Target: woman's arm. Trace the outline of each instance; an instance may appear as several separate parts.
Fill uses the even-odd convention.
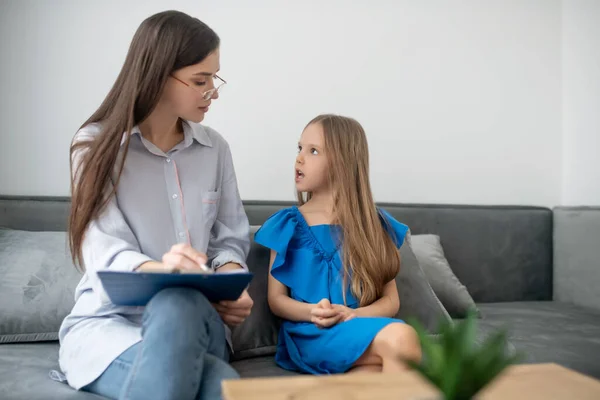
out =
[[[89,223],[82,242],[82,262],[85,269],[90,272],[107,269],[122,271],[133,271],[143,264],[152,265],[156,262],[142,253],[136,238],[124,217],[119,207],[114,194],[107,204],[96,218]],[[74,185],[78,184],[79,173],[82,167],[83,157],[89,148],[84,146],[72,152],[72,177]],[[81,142],[91,142],[95,135],[84,130],[80,130],[76,135],[73,142],[73,146]],[[105,294],[102,286],[95,273],[89,274],[95,290]],[[105,189],[104,194],[107,195],[113,191],[113,187],[110,182]]]
[[[247,270],[246,261],[250,248],[249,231],[249,223],[240,197],[232,158],[229,146],[225,144],[224,150],[220,157],[223,161],[221,184],[221,197],[216,219],[211,229],[211,233],[207,251],[210,261],[210,267],[218,273],[241,269]],[[231,327],[241,324],[250,314],[253,306],[253,302],[246,289],[236,301],[222,301],[214,305],[224,322]]]
[[[249,231],[249,223],[240,197],[231,153],[227,144],[222,155],[223,161],[223,176],[221,186],[221,198],[219,202],[219,207],[216,219],[211,230],[211,236],[207,251],[210,261],[210,265],[214,270],[223,272],[229,270],[242,268],[247,270],[246,261],[250,248]]]
[[[289,297],[288,288],[276,279],[269,272],[268,283],[268,302],[272,312],[280,318],[292,321],[303,322],[310,322],[312,318],[311,310],[317,306],[315,304],[303,303]],[[269,269],[271,269],[277,253],[272,249],[270,259],[270,265]]]
[[[224,272],[228,271],[242,269],[246,269],[242,265],[237,263],[231,262],[219,266],[218,271],[219,272]]]
[[[87,271],[94,271],[108,269],[122,271],[133,271],[141,265],[150,262],[155,262],[151,258],[141,252],[139,245],[135,236],[127,223],[118,206],[114,195],[98,217],[90,223],[86,231],[82,246],[83,263]]]

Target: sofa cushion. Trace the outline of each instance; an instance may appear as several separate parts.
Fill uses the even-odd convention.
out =
[[[464,285],[457,278],[445,257],[443,248],[439,236],[431,234],[423,234],[413,236],[413,248],[417,259],[435,293],[450,315],[455,318],[462,318],[467,316],[469,310],[473,310],[478,313],[477,306]]]
[[[66,234],[62,232],[33,232],[4,229],[0,230],[0,343],[31,341],[56,340],[59,327],[63,319],[71,310],[74,304],[74,290],[81,276],[71,262],[67,244]]]
[[[24,343],[0,345],[0,399],[27,400],[47,400],[62,399],[67,400],[74,399],[105,399],[103,397],[88,393],[74,390],[66,384],[53,381],[49,376],[50,371],[59,369],[58,360],[59,342],[47,342],[45,343]],[[274,376],[287,375],[296,375],[296,373],[279,368],[275,363],[273,356],[264,356],[238,361],[233,361],[232,366],[244,377]]]
[[[274,356],[265,356],[254,358],[235,361],[231,361],[231,365],[235,368],[242,378],[266,377],[289,376],[299,375],[297,372],[289,371],[279,367],[275,362]]]
[[[59,346],[58,342],[39,343],[0,344],[0,399],[25,400],[74,400],[79,399],[83,400],[106,399],[103,397],[84,392],[76,391],[66,384],[53,381],[49,376],[50,370],[58,370],[58,356]]]
[[[505,327],[509,329],[509,342],[514,345],[517,351],[523,353],[524,358],[523,362],[530,363],[538,363],[553,362],[596,378],[600,378],[600,312],[590,309],[563,303],[550,301],[551,302],[517,302],[478,304],[484,317],[478,321],[483,333],[487,334],[493,330]]]
[[[6,344],[0,344],[0,399],[25,400],[37,400],[104,399],[104,397],[85,392],[77,391],[66,384],[54,381],[49,376],[50,371],[59,369],[58,361],[59,343],[55,342]],[[275,363],[273,356],[264,356],[238,361],[232,361],[232,366],[244,377],[296,375],[296,373],[279,368]]]

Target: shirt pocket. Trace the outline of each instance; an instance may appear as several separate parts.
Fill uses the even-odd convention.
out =
[[[221,192],[219,188],[218,190],[214,191],[204,191],[202,194],[202,207],[203,217],[206,224],[210,230],[216,219],[218,212],[219,205],[221,196]]]

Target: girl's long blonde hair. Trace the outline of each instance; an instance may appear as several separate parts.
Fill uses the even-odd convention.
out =
[[[369,178],[369,159],[367,139],[363,128],[356,120],[347,117],[327,114],[315,117],[308,125],[319,123],[323,130],[325,151],[328,161],[328,179],[333,195],[334,223],[341,226],[341,242],[342,254],[344,295],[349,277],[351,281],[350,287],[353,295],[359,300],[360,306],[369,305],[381,297],[385,285],[396,277],[400,268],[400,255],[392,238],[383,225],[373,199]],[[297,192],[300,205],[311,199],[311,193]]]

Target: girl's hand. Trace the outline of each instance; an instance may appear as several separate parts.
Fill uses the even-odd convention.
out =
[[[335,325],[341,320],[342,316],[339,311],[335,309],[327,299],[322,299],[311,311],[311,322],[315,324],[318,328],[328,328]]]
[[[334,310],[336,310],[340,316],[341,317],[341,321],[344,322],[356,317],[357,315],[355,310],[351,308],[341,305],[336,305],[333,305]]]

